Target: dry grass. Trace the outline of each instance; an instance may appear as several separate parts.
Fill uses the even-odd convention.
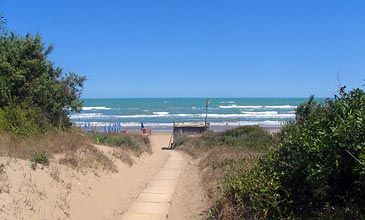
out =
[[[184,138],[175,144],[176,148],[183,151],[199,161],[199,165],[202,172],[203,182],[207,198],[210,198],[211,205],[214,206],[216,201],[223,193],[223,189],[222,185],[225,179],[228,175],[238,175],[251,169],[258,160],[258,158],[267,153],[273,142],[272,136],[259,127],[252,126],[248,126],[224,132],[208,132],[198,136]]]
[[[2,133],[0,136],[0,156],[5,156],[27,160],[32,158],[35,153],[43,154],[48,158],[58,159],[59,163],[67,165],[76,169],[100,169],[114,172],[116,169],[114,164],[111,160],[92,144],[89,138],[77,129],[73,129],[66,132],[57,132],[47,133],[37,137],[27,138],[17,138],[11,135]]]
[[[131,156],[130,153],[124,150],[120,149],[114,149],[112,153],[112,154],[114,157],[119,159],[124,163],[129,164],[127,165],[132,166],[134,162],[134,161]]]
[[[46,133],[40,136],[27,138],[20,138],[4,133],[0,133],[0,156],[22,159],[32,161],[32,168],[35,169],[39,166],[43,166],[48,165],[48,161],[51,160],[66,165],[75,169],[82,170],[88,169],[93,170],[105,170],[113,172],[117,172],[117,168],[113,162],[113,157],[121,160],[122,162],[132,166],[134,161],[132,157],[140,157],[144,152],[152,153],[150,142],[148,138],[137,134],[108,134],[98,133],[86,134],[75,128],[69,131],[59,132],[52,132]],[[93,144],[96,143],[106,145],[114,148],[110,157]]]
[[[145,152],[152,153],[152,151],[149,138],[145,136],[143,136],[139,134],[127,133],[129,134],[111,133],[104,133],[94,132],[89,134],[90,138],[97,144],[100,144],[125,150],[129,151],[138,157],[143,153]]]
[[[10,187],[9,183],[8,176],[5,170],[6,164],[1,162],[0,165],[0,194],[3,193],[9,193],[10,191]]]
[[[235,169],[238,162],[245,160],[247,167],[251,167],[253,163],[257,161],[258,158],[267,152],[270,144],[271,138],[269,134],[257,127],[249,127],[247,128],[243,128],[238,134],[231,131],[223,132],[217,132],[217,133],[210,131],[198,136],[188,137],[185,138],[176,143],[176,147],[181,150],[199,160],[200,167],[203,171],[204,182],[208,185],[214,187],[223,180],[227,171]],[[257,135],[257,142],[252,141]],[[253,136],[252,133],[259,134]],[[233,130],[233,131],[241,129],[240,128]]]
[[[146,152],[150,154],[152,153],[152,150],[149,138],[138,134],[128,133],[130,134],[108,133],[109,134],[103,133],[98,133],[90,133],[89,136],[96,144],[100,144],[108,146],[114,148],[111,154],[114,157],[131,166],[133,165],[134,161],[133,157],[139,157]]]

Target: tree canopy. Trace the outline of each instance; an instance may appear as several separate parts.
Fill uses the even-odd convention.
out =
[[[0,31],[2,31],[3,30],[5,25],[5,21],[6,21],[4,16],[1,12],[0,15]]]
[[[45,45],[40,35],[34,35],[29,34],[22,36],[15,33],[3,33],[0,37],[0,109],[10,112],[15,109],[28,109],[33,115],[28,117],[36,117],[35,122],[41,127],[47,125],[60,128],[64,128],[70,126],[68,115],[68,111],[80,111],[82,104],[80,98],[81,92],[86,78],[75,73],[71,72],[65,73],[61,67],[56,67],[49,57],[53,49],[53,45]],[[14,119],[9,119],[9,123],[14,125]],[[23,119],[26,120],[28,116]],[[19,115],[13,112],[15,115]]]

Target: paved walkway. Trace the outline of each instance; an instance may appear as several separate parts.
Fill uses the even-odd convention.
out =
[[[147,186],[139,195],[129,208],[123,215],[122,220],[161,220],[166,219],[168,214],[172,198],[181,172],[183,156],[179,152],[173,151],[169,151],[170,156],[168,160],[164,166],[158,174]]]

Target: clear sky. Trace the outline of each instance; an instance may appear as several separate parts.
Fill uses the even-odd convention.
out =
[[[43,35],[46,42],[55,43],[55,51],[51,57],[55,64],[88,77],[83,97],[87,98],[92,97],[306,97],[313,93],[318,97],[333,96],[337,88],[337,73],[340,73],[341,83],[354,87],[360,87],[364,84],[365,74],[365,1],[337,0],[253,0],[249,1],[211,0],[115,0],[101,1],[89,0],[85,1],[67,0],[58,1],[42,0],[0,0],[0,10],[8,20],[7,27],[20,33],[39,33]]]

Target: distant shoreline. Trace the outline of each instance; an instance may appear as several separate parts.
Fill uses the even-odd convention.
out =
[[[229,125],[211,125],[208,129],[215,132],[219,132],[228,130],[233,129],[238,127],[249,126],[253,126],[251,125],[231,125],[227,124]],[[147,128],[152,130],[152,132],[168,132],[166,133],[172,132],[173,128],[172,126],[157,126],[159,127],[151,126],[144,126]],[[263,125],[258,125],[270,133],[276,133],[280,131],[283,126],[284,125],[275,125],[271,126]],[[133,132],[139,132],[141,128],[140,126],[124,126],[126,127],[122,127],[122,130]],[[95,127],[95,130],[103,132],[103,127]]]

